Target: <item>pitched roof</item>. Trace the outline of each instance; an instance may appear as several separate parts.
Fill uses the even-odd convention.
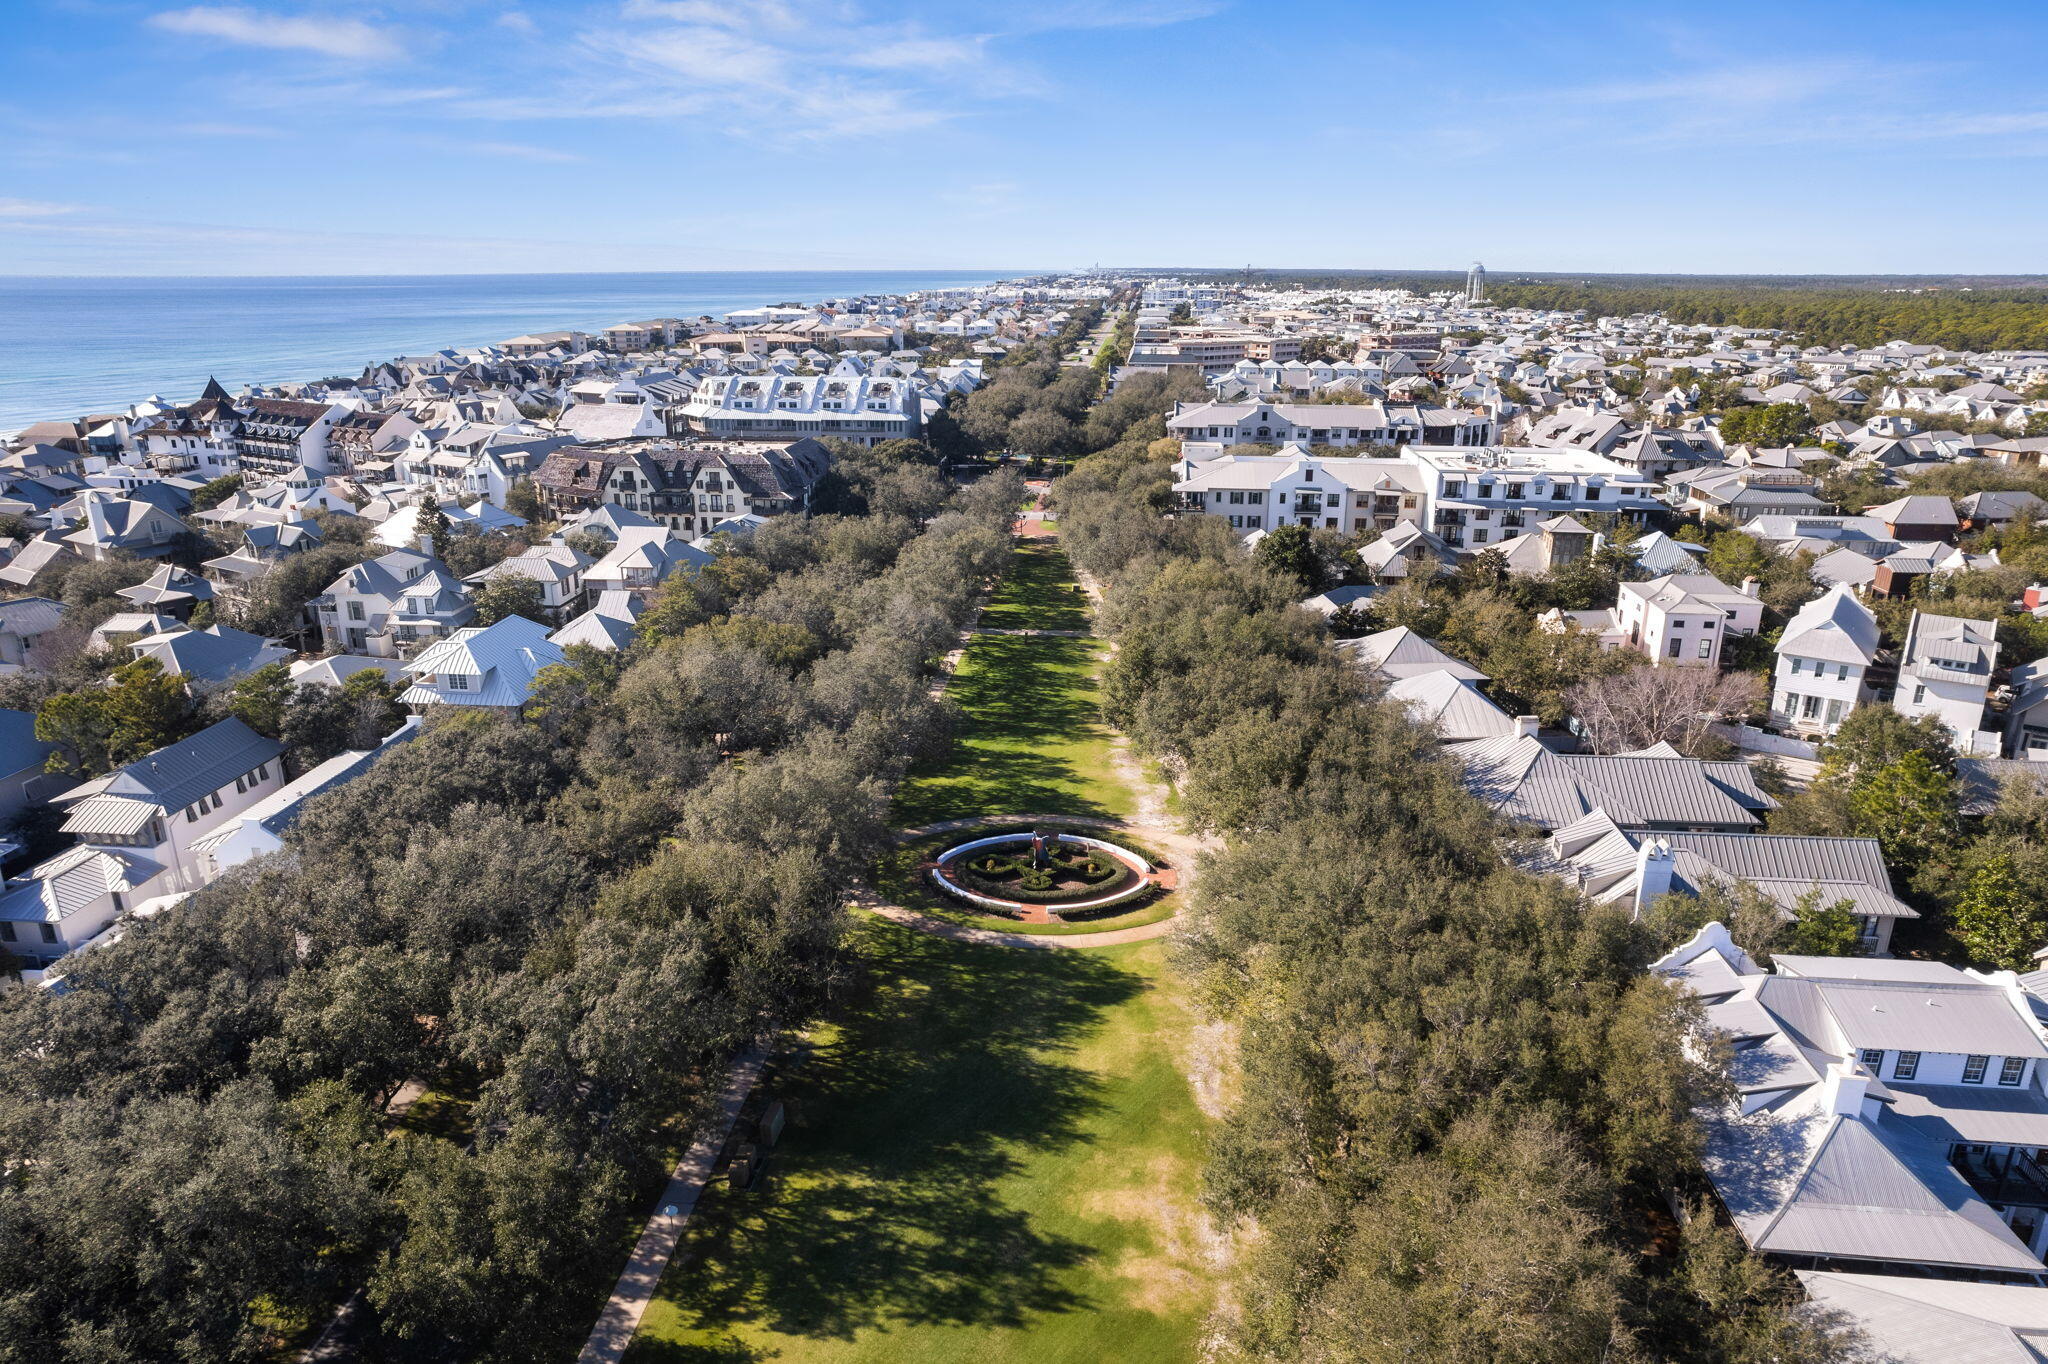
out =
[[[1842,663],[1869,665],[1877,656],[1881,636],[1875,615],[1857,599],[1848,586],[1838,583],[1822,596],[1802,606],[1786,626],[1777,649],[1778,654]]]
[[[108,775],[79,785],[54,798],[53,803],[69,805],[95,798],[138,804],[159,811],[180,809],[283,753],[283,745],[254,731],[238,718],[229,717],[176,744],[168,745]],[[74,832],[72,821],[66,821],[65,830]]]
[[[1846,1316],[1882,1358],[1894,1364],[2041,1364],[2048,1356],[2048,1288],[1906,1276],[1801,1270],[1798,1275],[1812,1299],[1822,1308]]]
[[[1775,802],[1757,786],[1746,762],[1709,762],[1651,752],[1606,756],[1554,753],[1532,736],[1509,736],[1454,746],[1452,750],[1466,762],[1468,786],[1476,796],[1506,816],[1555,830],[1602,808],[1623,825],[1733,826],[1754,827],[1762,823],[1756,812],[1775,808]]]
[[[546,627],[514,615],[486,627],[467,627],[420,650],[404,671],[415,679],[452,674],[472,679],[472,685],[461,692],[416,680],[398,699],[409,705],[453,703],[468,705],[515,707],[526,703],[535,676],[541,668],[566,660],[561,647],[549,641]]]
[[[1408,627],[1396,627],[1353,640],[1341,641],[1335,646],[1350,660],[1384,676],[1395,679],[1435,672],[1447,672],[1456,678],[1471,681],[1489,681],[1486,674],[1453,657]]]

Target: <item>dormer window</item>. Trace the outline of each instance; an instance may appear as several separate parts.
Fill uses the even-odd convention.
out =
[[[446,686],[447,690],[454,691],[467,691],[471,689],[471,677],[465,674],[455,673],[445,674]]]

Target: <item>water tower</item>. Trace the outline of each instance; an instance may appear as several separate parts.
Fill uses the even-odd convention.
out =
[[[1485,283],[1486,273],[1483,264],[1475,261],[1468,271],[1465,293],[1469,304],[1478,304],[1486,301]]]

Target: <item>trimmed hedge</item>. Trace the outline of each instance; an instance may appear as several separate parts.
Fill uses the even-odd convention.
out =
[[[982,851],[954,862],[949,870],[967,887],[982,894],[1020,902],[1050,904],[1097,897],[1127,888],[1137,874],[1113,856],[1093,850],[1083,850],[1079,867],[1061,862],[1055,871],[1035,868],[1027,856],[1015,856],[996,851]],[[1080,877],[1088,883],[1078,887],[1056,888],[1054,882],[1060,871]],[[1014,875],[1014,880],[995,879]]]

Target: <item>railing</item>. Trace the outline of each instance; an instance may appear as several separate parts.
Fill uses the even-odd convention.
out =
[[[1981,1197],[1994,1204],[2048,1207],[2048,1173],[2022,1150],[2012,1149],[2002,1152],[1969,1152],[1958,1149],[1951,1155],[1951,1163]]]

